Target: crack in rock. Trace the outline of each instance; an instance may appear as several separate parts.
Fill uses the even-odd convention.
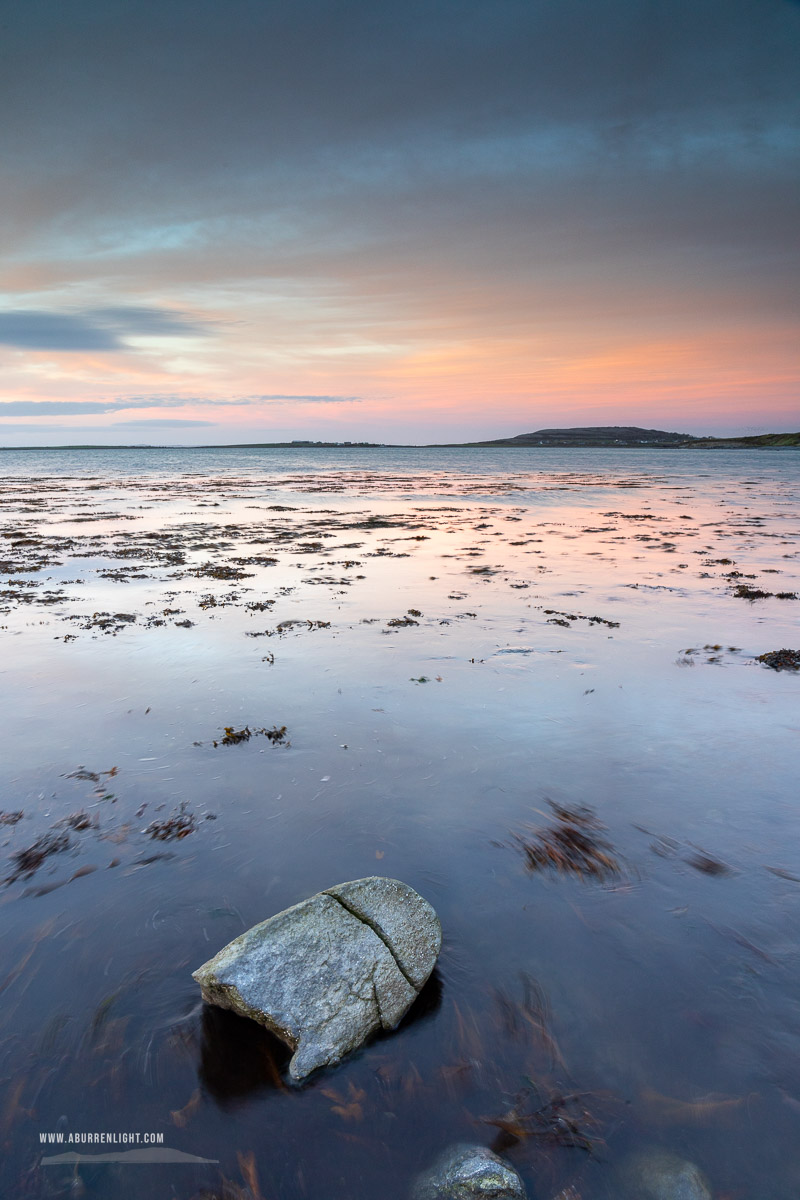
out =
[[[332,891],[327,891],[323,894],[331,896],[351,915],[374,932],[387,948],[400,972],[409,984],[417,993],[419,989],[407,973],[401,960],[381,928],[375,923],[348,905],[342,898]]]
[[[386,945],[403,974],[416,991],[420,991],[432,971],[431,960],[435,962],[441,947],[441,926],[431,905],[409,886],[397,880],[374,876],[326,889],[325,894],[335,897],[355,916],[369,926]]]

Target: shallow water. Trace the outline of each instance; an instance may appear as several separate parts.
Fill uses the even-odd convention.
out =
[[[500,1146],[538,1200],[573,1185],[583,1200],[623,1195],[617,1175],[633,1150],[661,1145],[701,1165],[716,1197],[796,1197],[800,1181],[800,815],[797,795],[800,674],[763,667],[758,654],[800,644],[799,456],[793,451],[129,451],[5,451],[0,458],[0,691],[3,715],[0,1066],[1,1195],[139,1198],[143,1184],[157,1197],[406,1198],[412,1177],[454,1140]],[[245,928],[326,886],[375,873],[405,880],[431,901],[443,921],[444,945],[435,975],[399,1030],[298,1088],[286,1086],[287,1051],[255,1024],[202,1006],[190,972]],[[165,1146],[215,1163],[43,1166],[40,1132],[163,1132]],[[217,745],[225,729],[285,728],[286,740]],[[571,828],[588,833],[589,855],[580,860],[555,835]],[[151,830],[179,816],[188,835],[161,841]],[[772,594],[747,600],[739,587]]]

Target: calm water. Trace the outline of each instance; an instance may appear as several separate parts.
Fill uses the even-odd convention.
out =
[[[800,1188],[800,801],[797,793],[800,674],[768,670],[756,656],[800,644],[800,455],[794,451],[8,451],[0,454],[0,636],[3,980],[0,1010],[0,1195],[18,1197],[140,1197],[404,1199],[415,1174],[455,1140],[502,1147],[536,1200],[552,1200],[569,1185],[585,1200],[622,1196],[625,1158],[640,1148],[663,1146],[700,1165],[717,1197],[795,1199]],[[285,1084],[286,1051],[255,1024],[202,1006],[190,972],[245,928],[331,884],[376,873],[406,880],[436,907],[445,935],[436,974],[400,1028],[299,1089]],[[209,1164],[42,1166],[41,1132],[163,1133],[165,1145]],[[288,744],[213,745],[226,728],[286,728]],[[588,841],[580,871],[568,866],[576,828]],[[152,835],[174,818],[191,831],[179,840]]]

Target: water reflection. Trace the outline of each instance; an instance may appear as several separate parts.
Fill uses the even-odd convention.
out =
[[[25,461],[0,484],[5,516],[0,601],[3,644],[2,909],[6,963],[0,1008],[1,1194],[31,1198],[68,1194],[74,1179],[41,1170],[39,1130],[154,1129],[183,1152],[219,1159],[219,1168],[152,1168],[145,1185],[155,1195],[406,1200],[412,1177],[455,1140],[501,1144],[539,1200],[571,1187],[585,1200],[625,1193],[616,1168],[642,1146],[658,1144],[699,1163],[716,1193],[795,1199],[800,1183],[800,1028],[797,1020],[800,847],[797,800],[798,674],[770,669],[769,652],[797,646],[800,544],[795,517],[800,481],[794,457],[739,454],[481,458],[340,461],[224,456],[170,455],[170,459],[72,455],[72,480]],[[377,873],[405,880],[435,905],[446,935],[439,966],[402,1025],[299,1089],[285,1086],[289,1050],[255,1023],[199,1003],[190,970],[246,928],[334,883]],[[88,1200],[141,1195],[143,1176],[123,1167],[79,1173]],[[225,731],[285,730],[285,742],[262,735],[225,742]]]
[[[285,1090],[288,1086],[284,1080],[284,1073],[292,1052],[279,1039],[254,1021],[214,1006],[204,1005],[201,1020],[201,1041],[198,1077],[203,1087],[221,1108],[234,1107],[252,1094],[267,1089]]]

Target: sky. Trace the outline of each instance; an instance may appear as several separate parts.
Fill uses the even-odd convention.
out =
[[[421,443],[503,437],[547,427],[623,424],[718,436],[800,429],[798,307],[800,204],[800,4],[791,0],[218,0],[29,0],[0,8],[0,446],[74,442],[192,444],[309,439]]]

